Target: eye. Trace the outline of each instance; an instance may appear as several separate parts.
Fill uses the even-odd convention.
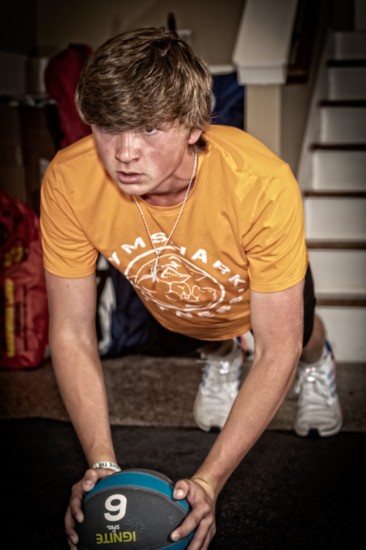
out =
[[[156,134],[158,131],[158,129],[152,126],[146,126],[144,129],[144,134],[150,136]]]

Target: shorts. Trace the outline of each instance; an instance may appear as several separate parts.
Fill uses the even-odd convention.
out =
[[[149,335],[147,341],[143,345],[139,352],[147,355],[168,357],[169,356],[181,356],[194,354],[198,349],[207,344],[212,343],[211,341],[200,340],[170,331],[162,326],[151,316],[149,323]],[[310,266],[309,264],[305,275],[304,288],[304,322],[303,347],[305,347],[309,340],[313,330],[316,301],[314,290],[314,284]]]

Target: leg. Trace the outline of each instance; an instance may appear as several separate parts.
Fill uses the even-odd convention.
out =
[[[226,340],[224,341],[210,342],[201,347],[199,350],[200,353],[206,355],[216,355],[221,357],[227,355],[231,350],[233,346],[233,340]]]
[[[308,342],[303,349],[301,360],[306,363],[313,363],[319,360],[323,353],[326,337],[325,328],[320,318],[315,314],[314,319],[313,329],[310,338]]]
[[[295,386],[295,392],[299,395],[298,406],[294,424],[294,429],[299,436],[307,436],[310,431],[316,431],[322,436],[330,436],[338,433],[342,425],[342,414],[336,389],[335,376],[335,362],[330,345],[326,339],[326,331],[322,321],[315,313],[315,301],[310,267],[305,280],[304,297],[304,344],[302,356],[298,367],[297,380]]]
[[[243,360],[243,351],[240,343],[235,340],[228,340],[226,341],[209,343],[200,348],[201,360],[204,366],[202,379],[197,394],[194,405],[194,417],[198,427],[205,431],[210,431],[210,429],[221,429],[224,425],[239,390],[241,371]]]
[[[200,361],[204,366],[203,378],[198,391],[194,406],[194,416],[197,424],[202,430],[209,431],[213,426],[221,428],[224,424],[239,389],[239,383],[243,358],[241,345],[235,340],[211,342],[199,340],[169,331],[160,325],[155,319],[151,317],[149,325],[149,334],[146,344],[139,349],[142,354],[167,357],[194,354],[198,353],[201,357]]]

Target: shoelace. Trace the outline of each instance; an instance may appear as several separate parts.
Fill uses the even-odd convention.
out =
[[[324,398],[328,404],[331,404],[334,399],[334,382],[332,376],[328,376],[317,368],[315,367],[307,367],[301,370],[299,374],[298,379],[295,385],[295,393],[299,394],[305,386],[306,383],[312,386],[310,390],[319,396]]]
[[[229,361],[218,358],[206,358],[198,359],[198,362],[205,365],[203,380],[205,384],[208,384],[214,388],[220,389],[223,384],[228,384],[237,383],[240,371],[236,366],[234,367]]]

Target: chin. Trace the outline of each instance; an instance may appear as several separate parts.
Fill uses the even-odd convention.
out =
[[[120,190],[124,193],[128,195],[135,195],[139,196],[144,194],[146,192],[139,185],[122,183],[118,181],[117,180],[117,185]]]

